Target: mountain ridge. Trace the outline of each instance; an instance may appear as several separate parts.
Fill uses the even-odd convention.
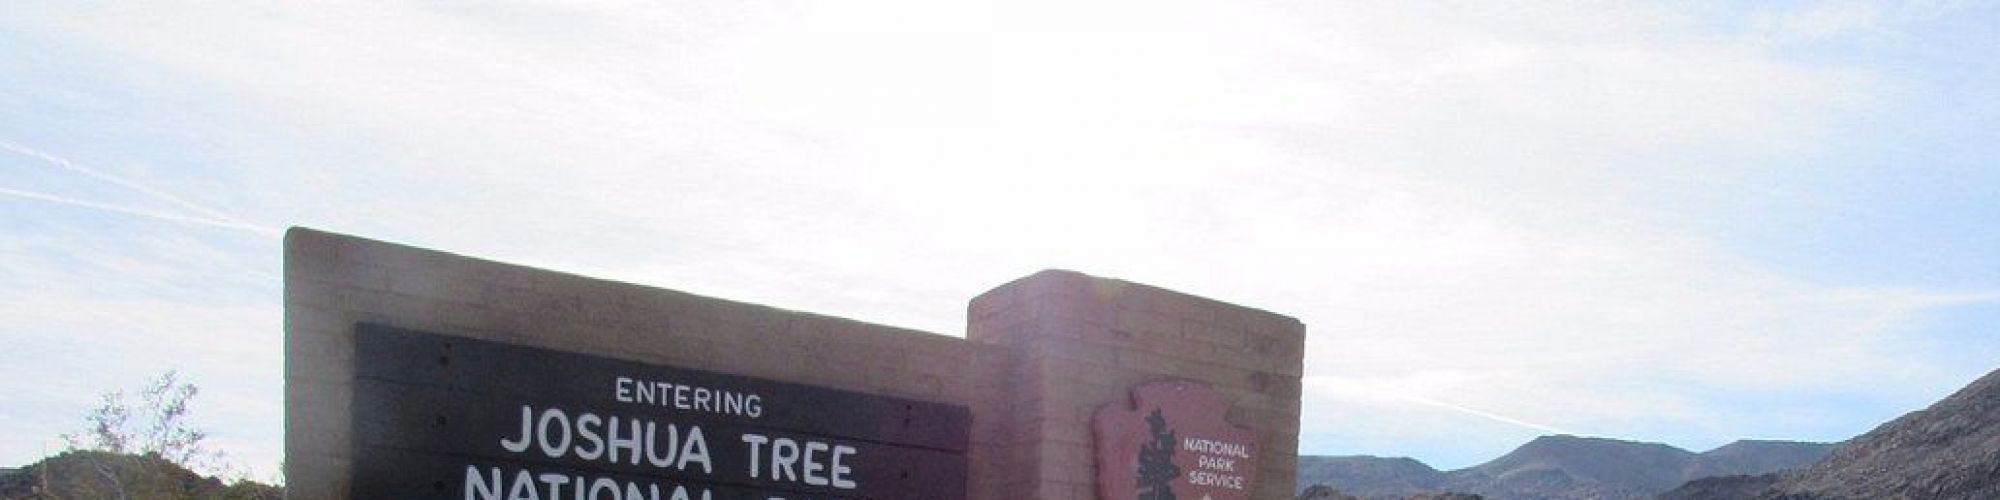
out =
[[[1904,498],[1987,499],[2000,498],[2000,369],[1996,369],[1930,406],[1894,419],[1852,440],[1815,465],[1779,480],[1774,490],[1765,492],[1762,498]]]
[[[1300,491],[1314,484],[1326,484],[1360,498],[1395,498],[1446,492],[1479,494],[1491,499],[1651,498],[1695,479],[1712,476],[1764,474],[1808,466],[1833,449],[1834,444],[1765,440],[1741,440],[1699,453],[1664,444],[1595,437],[1556,435],[1539,437],[1492,461],[1457,470],[1441,471],[1408,457],[1339,456],[1300,456],[1298,483]]]

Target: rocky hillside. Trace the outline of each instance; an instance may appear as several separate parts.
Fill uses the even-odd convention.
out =
[[[156,456],[141,456],[82,451],[60,454],[16,471],[0,475],[0,500],[36,500],[129,498],[135,500],[273,500],[282,499],[282,489],[246,481],[228,485],[213,477],[204,477]]]
[[[1886,499],[2000,499],[2000,370],[1996,370],[1926,409],[1903,416],[1854,439],[1817,464],[1780,482],[1766,497]]]
[[[1692,470],[1687,476],[1693,478],[1739,475],[1760,475],[1787,470],[1800,469],[1820,461],[1840,445],[1834,444],[1763,440],[1741,440],[1700,454]]]
[[[1741,475],[1711,477],[1694,480],[1659,496],[1656,500],[1746,500],[1755,499],[1781,480],[1780,474],[1766,474],[1757,476]]]
[[[1662,444],[1567,436],[1548,436],[1539,438],[1494,461],[1452,473],[1445,483],[1447,490],[1472,492],[1498,499],[1521,498],[1584,499],[1647,498],[1686,482],[1685,474],[1694,467],[1695,453]]]
[[[1333,490],[1363,498],[1395,497],[1430,491],[1438,491],[1444,479],[1443,473],[1411,458],[1402,457],[1392,458],[1368,456],[1300,456],[1297,475],[1301,492],[1305,491],[1318,484],[1331,485]]]
[[[1522,499],[1629,499],[1650,498],[1697,478],[1724,475],[1755,475],[1808,466],[1828,453],[1834,445],[1772,441],[1741,441],[1699,454],[1663,444],[1568,436],[1546,436],[1535,440],[1498,459],[1468,469],[1440,472],[1412,459],[1369,457],[1300,457],[1299,478],[1301,489],[1314,484],[1325,484],[1362,499],[1398,498],[1427,493],[1469,492],[1495,500]]]
[[[1358,498],[1344,493],[1331,487],[1323,485],[1313,485],[1303,489],[1296,500],[1358,500]]]
[[[1297,500],[1361,500],[1361,499],[1324,485],[1315,485],[1307,488],[1298,495]],[[1430,494],[1421,494],[1405,497],[1384,496],[1379,498],[1397,500],[1485,500],[1477,495],[1453,493],[1432,493]]]

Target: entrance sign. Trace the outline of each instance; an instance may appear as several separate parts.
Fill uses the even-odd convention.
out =
[[[669,367],[362,323],[356,329],[355,379],[352,411],[353,447],[352,497],[361,498],[596,500],[964,499],[970,414],[966,407]]]
[[[1141,385],[1132,391],[1134,410],[1117,403],[1100,408],[1092,421],[1096,435],[1099,495],[1106,500],[1250,500],[1257,465],[1256,432],[1229,423],[1224,419],[1230,403],[1209,386],[1187,380],[1170,380]]]
[[[553,271],[306,228],[290,228],[284,238],[284,466],[289,500],[1112,500],[1293,500],[1306,325],[1294,317],[1137,283],[1052,268],[1010,281],[969,299],[964,334],[941,334]]]

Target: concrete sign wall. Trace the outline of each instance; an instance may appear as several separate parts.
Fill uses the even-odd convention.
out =
[[[1255,434],[1248,446],[1203,452],[1256,465],[1222,475],[1229,491],[1270,500],[1291,498],[1304,326],[1291,318],[1165,290],[1065,271],[1044,271],[974,298],[965,339],[551,272],[295,227],[286,237],[286,470],[290,498],[589,499],[1091,499],[1099,492],[1090,418],[1103,407],[1129,408],[1132,389],[1163,380],[1198,383],[1216,396],[1203,409]]]

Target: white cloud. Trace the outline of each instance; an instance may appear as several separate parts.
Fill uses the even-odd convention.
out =
[[[1884,6],[1873,2],[1852,1],[1848,2],[1832,2],[1783,11],[1764,21],[1772,39],[1783,42],[1807,42],[1836,37],[1854,31],[1874,28],[1884,17]]]
[[[1883,21],[1867,7],[1809,7],[1740,33],[1709,20],[1748,14],[1632,4],[1387,5],[1179,1],[1118,3],[956,2],[502,4],[467,12],[419,5],[73,5],[32,16],[132,63],[134,72],[191,89],[213,129],[204,134],[263,222],[293,221],[486,256],[950,333],[961,331],[963,298],[1050,265],[1148,282],[1294,314],[1310,325],[1308,434],[1343,443],[1449,442],[1479,431],[1486,446],[1519,441],[1523,425],[1461,426],[1470,409],[1538,426],[1620,436],[1669,426],[1696,440],[1731,434],[1761,417],[1715,406],[1704,387],[1773,391],[1889,391],[1912,380],[1931,380],[1910,323],[1932,309],[1993,298],[1916,289],[1831,287],[1776,273],[1735,253],[1687,220],[1707,216],[1702,197],[1718,186],[1767,185],[1773,190],[1825,153],[1824,128],[1889,105],[1879,96],[1896,82],[1853,69],[1799,64],[1775,54],[1767,34],[1789,39],[1835,37]],[[159,172],[139,179],[169,188],[183,181]]]

